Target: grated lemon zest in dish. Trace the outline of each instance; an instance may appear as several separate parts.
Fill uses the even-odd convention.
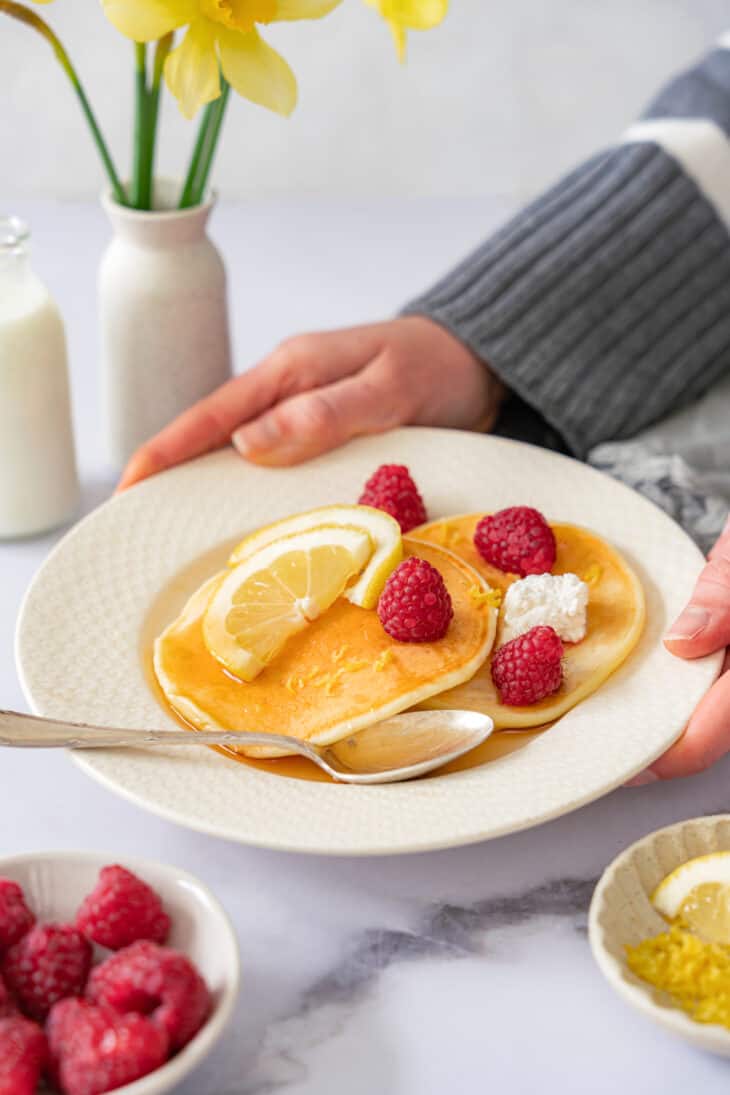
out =
[[[602,567],[599,564],[595,563],[588,567],[582,579],[587,585],[592,586],[596,585],[603,573]]]
[[[392,650],[386,649],[381,653],[373,664],[376,672],[382,672],[394,659]]]
[[[479,608],[487,605],[498,610],[501,605],[503,598],[503,594],[501,590],[497,589],[490,589],[486,591],[475,585],[469,589],[469,596]]]
[[[346,644],[336,650],[332,655],[332,661],[336,664],[340,662],[347,652],[348,648],[347,644]]]
[[[684,927],[680,919],[673,922],[667,931],[626,948],[627,962],[633,973],[654,987],[667,993],[675,1004],[697,1022],[719,1024],[730,1029],[730,945],[705,942]]]

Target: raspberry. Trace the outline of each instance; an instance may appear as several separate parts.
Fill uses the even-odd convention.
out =
[[[17,1013],[17,1009],[13,1000],[1,976],[0,979],[0,1019],[4,1018]]]
[[[135,1014],[122,1015],[108,1008],[97,1007],[84,1000],[68,998],[56,1004],[50,1014],[47,1027],[53,1077],[65,1095],[99,1095],[135,1081],[160,1067],[167,1060],[168,1044],[165,1032],[143,1015]]]
[[[400,465],[381,465],[368,480],[359,499],[359,504],[366,505],[385,511],[397,520],[404,534],[427,520],[426,509],[417,487],[411,476],[407,467]]]
[[[8,951],[4,957],[2,971],[7,987],[15,996],[22,1011],[32,1018],[43,1021],[54,1003],[64,997],[80,994],[85,986],[92,960],[92,947],[88,940],[71,925],[37,925]]]
[[[143,881],[120,865],[106,866],[101,870],[97,886],[81,905],[76,918],[76,927],[95,943],[116,951],[142,938],[163,944],[169,935],[170,919],[164,911],[159,896]]]
[[[191,962],[182,954],[147,941],[140,941],[113,955],[93,970],[88,983],[87,994],[94,1003],[111,1007],[120,1012],[137,1011],[147,1015],[168,1034],[171,1051],[181,1048],[197,1033],[210,1012],[211,1002],[206,984]]]
[[[378,616],[385,631],[394,639],[404,642],[428,642],[440,639],[445,635],[453,615],[451,598],[440,572],[425,560],[415,557],[410,557],[400,564],[387,580],[378,604]]]
[[[11,879],[0,877],[0,952],[15,943],[32,928],[35,921],[34,915],[27,907],[21,887]]]
[[[500,647],[493,657],[491,669],[492,677],[503,704],[511,706],[530,705],[557,691],[562,683],[562,665],[563,643],[552,627],[540,625],[535,627]]]
[[[34,1095],[47,1059],[48,1046],[43,1031],[36,1023],[17,1015],[0,1019],[0,1095]]]
[[[479,553],[486,562],[505,572],[515,573],[521,576],[549,572],[554,564],[556,555],[556,545],[554,533],[543,516],[534,508],[523,506],[515,506],[484,517],[478,524],[474,534],[474,543]]]

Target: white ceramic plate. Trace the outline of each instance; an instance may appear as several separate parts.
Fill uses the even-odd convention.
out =
[[[165,1065],[146,1076],[117,1090],[119,1095],[162,1095],[177,1086],[211,1051],[229,1022],[238,996],[240,973],[238,945],[233,928],[224,910],[208,888],[193,876],[172,866],[124,857],[122,864],[152,886],[160,896],[173,922],[169,944],[189,956],[204,977],[213,995],[213,1012],[196,1036]],[[120,861],[113,853],[60,851],[32,853],[0,859],[0,874],[19,882],[39,922],[71,922],[84,896],[93,890],[101,867]]]
[[[431,429],[410,429],[356,442],[341,451],[295,469],[269,470],[246,465],[231,450],[217,453],[152,479],[102,506],[68,534],[42,567],[26,597],[17,629],[18,667],[28,700],[36,714],[118,726],[163,728],[175,725],[157,700],[142,664],[140,637],[159,592],[198,557],[256,527],[294,512],[327,503],[355,501],[366,478],[381,462],[407,463],[421,488],[431,517],[522,504],[535,505],[551,519],[586,525],[612,541],[636,567],[647,593],[648,622],[641,642],[626,664],[595,694],[524,748],[480,768],[400,785],[360,788],[294,780],[248,768],[203,748],[75,753],[76,762],[110,789],[167,818],[205,832],[248,843],[317,853],[384,854],[426,850],[478,841],[544,822],[609,792],[655,759],[679,736],[693,708],[719,672],[720,655],[689,663],[672,658],[661,646],[661,634],[687,598],[703,561],[700,552],[673,522],[634,492],[578,462],[526,445],[473,434]],[[191,588],[178,581],[173,602],[180,606]]]
[[[678,866],[692,858],[713,852],[730,850],[730,815],[717,815],[681,822],[654,832],[630,846],[607,867],[595,890],[589,916],[589,936],[592,952],[600,968],[615,991],[634,1008],[672,1033],[700,1048],[730,1058],[730,1031],[718,1024],[700,1024],[672,1004],[669,997],[636,977],[627,966],[625,945],[634,945],[665,930],[667,926],[651,905],[650,895],[662,879]]]

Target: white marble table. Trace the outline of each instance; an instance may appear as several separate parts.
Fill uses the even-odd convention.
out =
[[[478,1095],[494,1089],[514,1095],[544,1091],[561,1095],[612,1095],[615,1091],[726,1095],[728,1064],[692,1051],[638,1017],[613,995],[592,963],[584,932],[593,879],[620,849],[652,828],[691,816],[730,809],[730,762],[690,781],[616,793],[586,809],[536,830],[470,848],[411,857],[359,860],[301,857],[235,846],[177,828],[109,794],[82,774],[64,754],[3,754],[0,790],[0,854],[57,847],[105,849],[113,859],[138,854],[173,862],[200,875],[218,893],[238,926],[243,960],[243,990],[234,1026],[215,1054],[179,1090],[180,1095],[342,1095]],[[219,210],[213,229],[229,260],[238,362],[244,367],[283,335],[303,328],[381,317],[463,251],[503,211],[496,202],[329,205],[265,203]],[[85,509],[105,498],[114,478],[103,466],[97,414],[97,353],[94,317],[94,274],[107,229],[95,208],[16,200],[5,205],[30,220],[36,237],[36,262],[61,304],[68,324]],[[26,708],[13,664],[13,621],[24,589],[56,538],[0,545],[0,706]]]

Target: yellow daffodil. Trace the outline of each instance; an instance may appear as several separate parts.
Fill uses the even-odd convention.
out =
[[[407,30],[430,30],[442,22],[448,12],[448,0],[364,0],[370,6],[376,8],[387,22],[395,42],[399,57],[402,61],[405,56]]]
[[[292,112],[297,100],[296,79],[288,64],[258,33],[257,24],[324,17],[336,7],[342,0],[101,0],[105,14],[119,31],[136,42],[149,42],[178,29],[187,28],[182,41],[167,57],[164,70],[165,80],[185,116],[191,119],[201,106],[218,98],[221,92],[219,70],[239,95],[286,117]]]

